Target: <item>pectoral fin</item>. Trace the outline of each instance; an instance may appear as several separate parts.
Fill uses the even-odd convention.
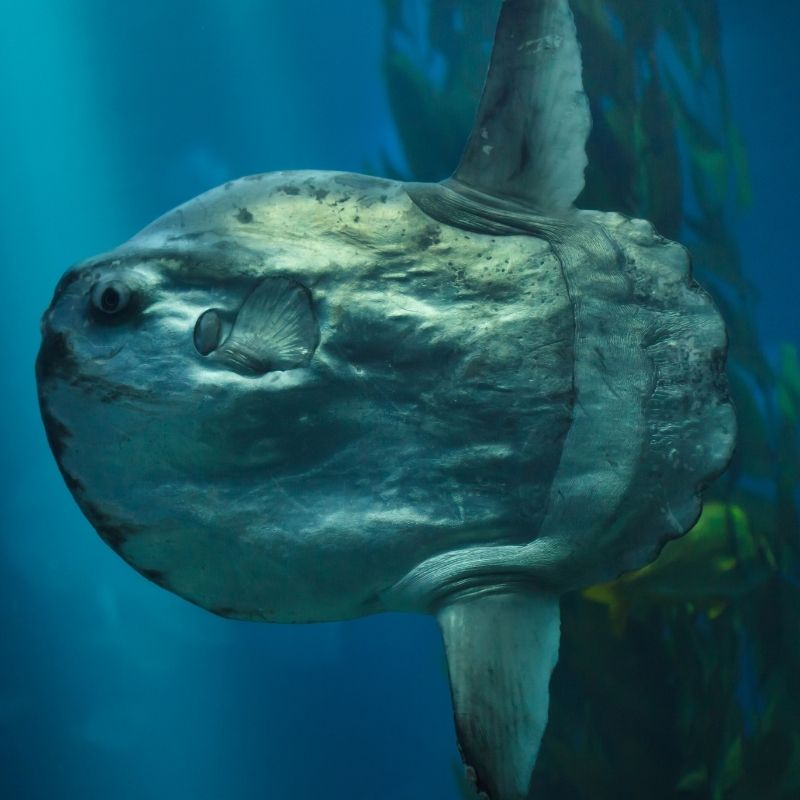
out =
[[[215,359],[243,375],[262,375],[270,371],[294,369],[308,364],[319,341],[319,330],[309,292],[302,286],[286,278],[272,277],[263,280],[244,302],[237,314],[229,336],[213,354]],[[195,334],[196,346],[198,334],[196,329]]]
[[[442,608],[437,615],[445,642],[457,733],[462,756],[471,774],[473,769],[478,789],[492,800],[525,800],[541,740],[547,721],[550,677],[557,660],[560,634],[559,602],[557,596],[548,593],[521,592],[483,595],[460,599]]]

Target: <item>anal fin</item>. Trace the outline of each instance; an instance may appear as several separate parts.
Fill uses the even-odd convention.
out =
[[[559,597],[551,593],[526,591],[512,593],[484,594],[460,598],[441,608],[437,615],[445,643],[457,733],[462,756],[468,767],[474,769],[478,788],[492,800],[525,800],[547,720],[550,676],[557,661],[560,635]]]

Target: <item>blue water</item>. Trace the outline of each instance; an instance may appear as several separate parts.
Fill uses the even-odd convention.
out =
[[[33,365],[38,342],[38,319],[59,276],[69,264],[115,245],[170,207],[228,178],[279,168],[369,169],[386,151],[401,159],[380,71],[382,20],[379,0],[165,0],[125,4],[93,0],[6,0],[0,30],[0,247],[3,295],[2,531],[0,541],[0,798],[62,800],[258,799],[456,800],[451,767],[456,755],[441,645],[432,619],[389,616],[327,626],[285,627],[228,622],[210,616],[145,581],[120,561],[96,536],[67,493],[48,450],[36,408]],[[768,348],[785,339],[800,343],[800,272],[797,268],[798,109],[796,33],[800,18],[796,3],[724,0],[725,48],[736,116],[749,147],[756,204],[737,224],[748,275],[763,293],[759,315]]]

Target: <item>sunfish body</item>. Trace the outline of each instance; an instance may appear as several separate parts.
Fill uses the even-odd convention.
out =
[[[460,746],[479,789],[495,800],[524,799],[547,716],[548,681],[559,650],[559,593],[610,578],[653,560],[664,542],[689,530],[700,512],[699,491],[727,465],[736,429],[724,379],[725,330],[707,295],[692,281],[684,248],[658,237],[647,222],[572,208],[582,184],[589,120],[575,30],[566,0],[505,0],[477,123],[456,176],[441,184],[409,184],[344,173],[284,172],[250,177],[223,185],[168,213],[119,248],[78,265],[63,277],[45,317],[37,369],[41,406],[50,443],[69,488],[97,531],[125,560],[150,579],[218,615],[257,621],[296,622],[335,620],[394,610],[434,613],[444,633]]]

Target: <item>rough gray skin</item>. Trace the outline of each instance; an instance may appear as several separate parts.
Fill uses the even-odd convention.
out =
[[[581,90],[579,49],[567,0],[505,0],[484,96],[464,159],[452,180],[439,184],[405,184],[350,174],[301,171],[255,176],[221,186],[167,214],[118,249],[76,266],[65,275],[43,320],[43,342],[37,365],[41,407],[50,443],[66,481],[90,521],[113,548],[147,578],[220,615],[250,620],[292,622],[335,620],[392,610],[436,613],[445,640],[460,746],[478,787],[496,800],[524,799],[547,717],[548,682],[559,648],[558,594],[570,588],[605,580],[653,560],[664,542],[689,530],[700,512],[700,490],[725,467],[733,447],[735,424],[723,374],[726,340],[722,322],[706,294],[691,279],[686,250],[657,236],[648,223],[571,207],[583,181],[589,110]]]
[[[663,541],[691,527],[700,509],[697,488],[727,460],[733,423],[722,383],[725,331],[703,292],[690,282],[684,248],[657,237],[647,223],[594,212],[575,212],[566,247],[528,235],[485,235],[438,223],[414,204],[403,184],[346,174],[299,172],[253,176],[213,190],[161,218],[121,248],[74,268],[63,279],[44,321],[46,335],[38,365],[43,412],[59,464],[84,511],[112,547],[144,574],[199,605],[226,616],[269,621],[334,620],[387,610],[431,610],[445,597],[469,588],[531,580],[559,590],[611,577],[653,559]],[[209,307],[235,312],[266,277],[290,278],[310,290],[320,342],[308,366],[243,376],[197,352],[192,339],[196,321]],[[92,288],[109,280],[130,287],[132,313],[105,316],[92,305]]]

